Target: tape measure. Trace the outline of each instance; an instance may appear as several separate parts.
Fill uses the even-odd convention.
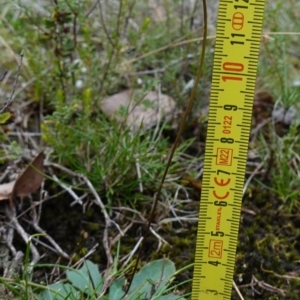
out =
[[[199,219],[191,300],[231,299],[232,285],[239,226],[241,206],[252,116],[252,110],[255,87],[265,0],[220,0],[218,18],[212,84],[207,133]]]

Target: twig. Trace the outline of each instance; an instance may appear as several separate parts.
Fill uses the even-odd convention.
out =
[[[234,288],[236,291],[241,300],[244,300],[243,296],[241,295],[243,294],[241,294],[239,289],[233,279],[233,284]]]
[[[166,218],[160,221],[159,224],[160,225],[167,223],[175,222],[186,221],[191,222],[195,222],[199,221],[198,214],[194,214],[190,217],[182,217],[170,218]]]
[[[264,281],[260,281],[253,275],[252,274],[252,279],[254,283],[255,283],[261,288],[270,292],[277,293],[284,297],[285,297],[285,291],[281,289],[279,289],[270,285],[270,284],[265,283]]]
[[[263,281],[259,281],[253,274],[252,276],[251,283],[242,285],[240,285],[238,289],[251,287],[254,292],[253,294],[252,292],[253,297],[255,295],[254,293],[261,295],[261,292],[260,292],[253,287],[259,286],[258,287],[269,292],[275,293],[279,294],[284,297],[286,296],[286,292],[284,290],[274,287],[269,284],[268,284]]]
[[[121,268],[121,269],[125,268],[125,267],[130,261],[133,256],[137,250],[138,250],[139,246],[143,240],[143,237],[141,237],[138,241],[134,248],[127,257],[128,257],[124,263],[123,264]],[[124,260],[126,257],[126,256],[122,259],[120,259],[120,262]]]
[[[58,254],[63,257],[67,259],[70,259],[70,256],[60,248],[60,247],[45,231],[41,228],[39,226],[34,220],[32,223],[32,224],[36,231],[43,234],[43,235],[53,246]],[[40,242],[39,240],[38,242]]]
[[[101,5],[101,1],[99,0],[94,4],[96,4],[95,7],[98,4],[100,15],[100,21],[103,28],[104,34],[105,32],[106,37],[113,48],[115,47],[115,44],[112,39],[110,35],[106,26],[104,18],[103,9]]]
[[[17,274],[18,272],[18,270],[22,262],[24,255],[21,251],[18,251],[14,257],[13,258],[10,264],[7,268],[5,268],[3,275],[4,278],[11,278]]]
[[[109,226],[110,226],[112,222],[101,199],[97,192],[96,191],[94,187],[90,181],[86,176],[82,174],[78,174],[77,176],[84,180],[86,184],[87,185],[94,196],[98,205],[99,205],[101,209],[104,216],[106,225]],[[119,227],[118,225],[118,229],[120,229]]]
[[[112,209],[117,210],[123,211],[127,211],[131,212],[135,215],[138,215],[140,218],[142,223],[145,224],[143,223],[147,222],[147,219],[138,211],[129,207],[120,206],[118,207],[112,207]],[[137,222],[141,223],[138,221],[137,221]]]
[[[259,164],[249,177],[245,183],[243,190],[243,195],[244,195],[250,183],[254,177],[258,172],[264,164],[267,159],[267,157],[265,157],[263,161]]]
[[[101,208],[105,218],[105,222],[108,228],[109,227],[110,227],[112,223],[115,227],[116,227],[122,236],[124,236],[124,235],[120,227],[117,223],[110,219],[110,218],[102,201],[100,197],[91,183],[87,177],[82,174],[80,174],[79,177],[82,178],[90,189],[96,200],[98,204]]]
[[[69,175],[77,177],[83,180],[88,187],[95,198],[96,202],[100,207],[104,216],[105,222],[105,227],[103,235],[103,245],[107,257],[107,261],[110,266],[113,262],[113,260],[108,239],[108,229],[113,223],[115,227],[116,227],[122,236],[124,236],[124,235],[121,229],[118,224],[112,220],[111,220],[101,199],[94,187],[88,178],[83,174],[79,174],[72,171],[60,165],[53,163],[49,163],[48,161],[47,165],[52,166],[54,167],[62,170],[69,174]]]
[[[261,266],[261,269],[263,272],[273,274],[275,277],[283,279],[289,279],[287,280],[293,279],[300,280],[299,274],[300,272],[300,270],[294,271],[287,273],[290,275],[282,275],[278,274],[271,270],[270,271],[265,269]]]
[[[171,245],[164,239],[156,233],[152,227],[150,227],[150,231],[159,241],[158,251],[157,249],[158,252],[160,248],[162,243],[164,243],[168,245],[169,246]]]
[[[161,120],[162,114],[161,109],[162,111],[161,106],[161,85],[159,84],[157,88],[157,109],[156,113],[157,115],[157,122],[156,126],[154,130],[153,136],[156,137],[159,131],[159,128]]]
[[[22,237],[26,244],[30,243],[30,248],[32,255],[32,260],[30,264],[29,273],[31,272],[34,265],[39,261],[40,257],[39,253],[36,248],[31,241],[31,237],[27,234],[23,228],[19,223],[16,217],[16,212],[14,207],[10,208],[12,207],[7,206],[5,211],[7,216],[9,219],[11,224],[17,231],[21,237]]]
[[[242,207],[241,211],[248,214],[255,216],[258,214],[254,211],[249,209],[243,208]]]
[[[105,222],[109,225],[112,223],[114,223],[116,226],[115,222],[113,222],[111,220],[102,201],[100,197],[97,193],[95,189],[91,183],[86,176],[82,174],[76,173],[67,168],[55,163],[45,162],[45,165],[54,167],[61,170],[70,175],[76,177],[81,178],[87,185],[90,189],[96,200],[97,204],[101,207],[105,220]],[[121,231],[119,226],[116,227]]]
[[[109,268],[113,263],[113,260],[112,253],[111,253],[109,241],[108,236],[108,224],[106,224],[103,235],[103,246],[105,250],[107,259],[107,265],[108,263],[107,269],[107,273]]]
[[[0,82],[2,82],[6,76],[8,72],[9,71],[5,70],[0,78]]]
[[[18,80],[20,75],[22,64],[23,63],[24,51],[22,50],[20,54],[20,63],[18,65],[17,75],[16,76],[13,87],[11,94],[7,102],[5,102],[3,107],[0,109],[0,113],[1,113],[10,105],[13,100],[13,98],[16,88]]]
[[[178,216],[176,212],[176,208],[174,207],[173,206],[170,202],[170,201],[167,197],[166,201],[168,204],[168,206],[167,206],[166,211],[167,211],[167,207],[169,209],[168,213],[170,210],[171,212],[175,218],[175,220],[176,218],[181,225],[182,225],[181,220],[180,222],[180,217]],[[164,206],[165,206],[167,205],[162,204]],[[175,200],[175,197],[174,198]]]
[[[122,235],[120,234],[119,234],[111,241],[110,245],[111,243],[111,246],[113,246],[121,239]],[[128,226],[124,227],[126,228],[122,230],[125,235],[127,231],[133,226],[134,222],[131,222]]]
[[[90,15],[95,9],[98,4],[99,0],[96,0],[92,5],[86,14],[85,16],[87,19]]]
[[[79,265],[83,263],[83,261],[93,254],[96,250],[99,245],[97,242],[88,252],[87,254],[83,256],[80,260],[73,265],[74,268]]]
[[[8,247],[11,251],[13,255],[14,258],[17,254],[17,252],[15,248],[12,243],[13,241],[14,233],[14,229],[10,226],[8,226],[6,236],[6,242]]]
[[[18,89],[16,90],[15,95],[16,96],[24,90],[30,85],[37,80],[37,77],[33,76],[35,77],[33,77],[25,83],[22,83],[22,86]],[[39,73],[39,76],[45,75],[49,74],[49,73],[53,68],[53,66],[52,66],[50,67],[49,67]],[[32,102],[34,102],[34,100],[30,100],[29,103]],[[28,104],[28,100],[27,102],[26,106]],[[22,104],[21,107],[23,106]]]
[[[267,119],[263,121],[254,128],[251,131],[251,136],[253,136],[253,138],[257,138],[256,137],[259,131],[260,130],[267,124],[271,121],[271,118],[267,118]]]
[[[282,275],[275,273],[274,272],[274,276],[278,278],[290,280],[298,280],[299,282],[300,278],[298,274],[298,276],[285,275]]]
[[[142,194],[143,192],[143,183],[141,179],[141,170],[139,161],[139,157],[138,156],[135,158],[135,162],[137,174],[139,185],[139,189]]]
[[[83,205],[83,203],[80,197],[78,196],[77,195],[72,189],[61,182],[60,181],[53,173],[52,175],[52,179],[59,185],[69,193],[75,200],[75,201],[71,203],[71,207],[72,206],[78,203],[81,205]]]

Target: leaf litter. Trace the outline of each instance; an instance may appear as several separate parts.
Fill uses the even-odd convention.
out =
[[[8,183],[0,184],[0,200],[9,200],[9,198],[12,202],[15,197],[25,197],[37,191],[40,187],[44,178],[43,174],[43,170],[44,152],[42,151],[37,155],[18,177],[17,179]]]

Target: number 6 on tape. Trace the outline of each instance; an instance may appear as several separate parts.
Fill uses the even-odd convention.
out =
[[[218,18],[213,73],[206,144],[201,198],[192,291],[192,300],[204,300],[231,299],[232,286],[243,189],[250,131],[252,116],[252,110],[256,79],[257,68],[265,0],[220,0]]]

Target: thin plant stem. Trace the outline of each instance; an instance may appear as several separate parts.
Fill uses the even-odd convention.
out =
[[[153,222],[157,205],[160,198],[161,192],[167,175],[172,162],[172,160],[181,136],[188,116],[191,110],[198,86],[202,73],[204,62],[206,45],[207,37],[207,11],[206,0],[203,0],[204,20],[203,35],[203,39],[201,55],[200,62],[198,70],[197,75],[193,88],[187,107],[184,114],[174,143],[172,146],[168,159],[167,164],[157,191],[148,220],[147,226],[144,234],[144,238],[141,247],[139,248],[138,255],[131,277],[124,296],[123,299],[127,295],[133,280],[134,275],[136,272],[141,256],[143,246],[148,235],[149,235],[151,223]]]

